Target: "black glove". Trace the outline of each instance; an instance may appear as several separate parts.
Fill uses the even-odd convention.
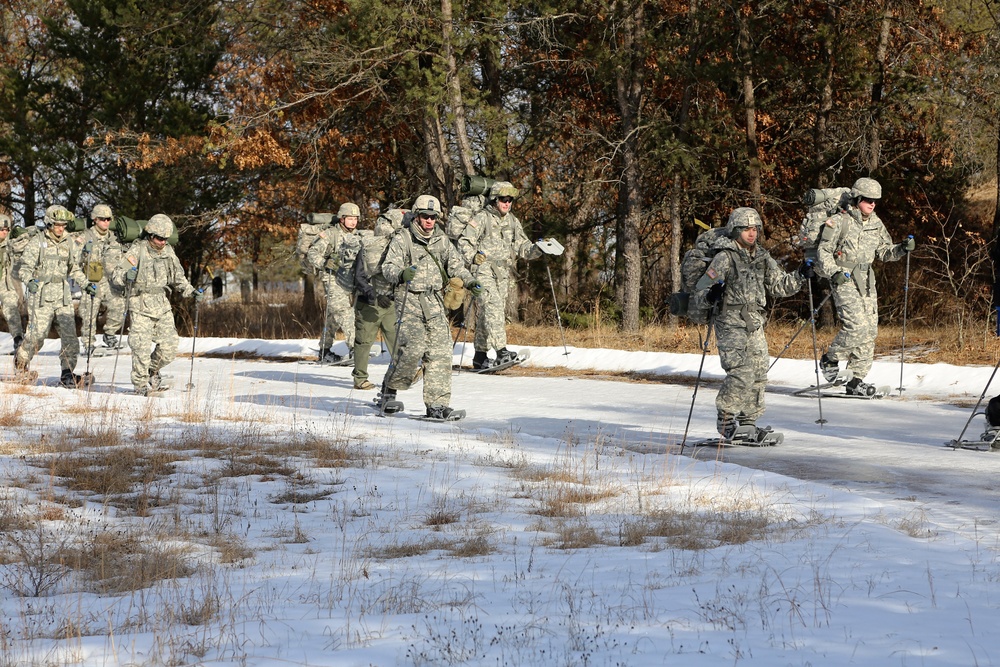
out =
[[[711,305],[715,305],[721,301],[723,297],[725,286],[721,281],[712,285],[709,289],[706,298],[707,303]]]
[[[832,275],[830,278],[831,283],[836,287],[842,285],[850,280],[850,274],[842,271]]]
[[[901,243],[902,248],[906,253],[913,251],[915,248],[915,241],[913,237],[909,236],[906,241]]]
[[[816,191],[813,189],[808,189],[803,196],[802,201],[805,206],[813,206],[816,202]]]
[[[809,279],[815,276],[815,272],[812,261],[805,261],[798,267],[798,271],[799,275],[806,279]]]
[[[387,308],[391,306],[393,302],[393,300],[390,296],[386,295],[379,295],[376,300],[378,307],[383,308]]]

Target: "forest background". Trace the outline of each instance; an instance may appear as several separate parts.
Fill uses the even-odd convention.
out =
[[[335,210],[343,200],[360,204],[369,227],[377,212],[430,192],[448,206],[458,202],[461,176],[479,174],[511,181],[523,192],[514,209],[530,237],[557,236],[568,250],[558,263],[521,265],[509,313],[522,321],[552,321],[553,291],[564,314],[606,317],[626,332],[668,316],[665,300],[679,283],[679,260],[704,225],[719,226],[735,206],[755,206],[765,219],[765,244],[788,270],[802,261],[791,240],[803,215],[802,195],[810,187],[848,186],[861,175],[879,179],[885,196],[876,209],[897,242],[912,233],[918,244],[911,261],[885,265],[878,274],[883,320],[899,321],[905,302],[910,322],[957,325],[959,331],[988,324],[993,312],[1000,184],[1000,4],[990,0],[794,2],[789,1],[589,2],[322,0],[0,0],[0,205],[13,213],[16,224],[34,225],[47,204],[59,203],[84,216],[99,201],[135,219],[167,212],[180,227],[178,253],[193,282],[201,282],[207,268],[242,271],[251,282],[298,279],[291,249],[307,212]],[[779,304],[778,315],[800,317],[809,312],[805,293]],[[306,280],[306,309],[314,305],[311,280]]]

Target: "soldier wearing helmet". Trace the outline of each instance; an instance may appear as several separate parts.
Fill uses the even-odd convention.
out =
[[[382,265],[382,275],[391,285],[396,286],[396,310],[400,320],[393,363],[383,382],[379,405],[385,412],[396,411],[396,392],[410,388],[421,362],[423,366],[423,397],[427,416],[436,419],[454,419],[461,416],[450,408],[451,392],[452,340],[444,302],[444,289],[449,285],[468,288],[475,294],[482,288],[466,268],[462,256],[442,229],[437,224],[442,214],[440,200],[428,194],[417,198],[413,208],[415,216],[409,225],[391,238]]]
[[[343,364],[352,361],[355,341],[355,315],[353,302],[354,288],[354,261],[361,247],[361,233],[356,231],[360,220],[360,209],[355,203],[345,202],[338,209],[336,223],[320,231],[317,238],[308,250],[307,260],[322,278],[326,296],[325,321],[319,345],[319,363]],[[332,348],[338,327],[344,332],[347,351],[344,355],[333,352]]]
[[[755,426],[765,409],[764,400],[769,359],[767,343],[764,332],[767,298],[787,297],[799,291],[805,280],[798,272],[784,272],[759,241],[763,220],[754,208],[740,207],[731,212],[727,224],[727,234],[717,236],[713,242],[714,256],[693,295],[698,307],[712,307],[714,314],[711,321],[714,325],[721,364],[726,376],[716,398],[718,431],[724,438],[731,439],[738,431],[745,438],[762,444],[771,440],[770,430]]]
[[[112,208],[106,204],[97,204],[92,208],[91,217],[92,225],[86,230],[73,235],[79,248],[81,268],[91,282],[97,284],[97,294],[81,300],[80,307],[82,342],[85,353],[89,356],[95,353],[96,325],[100,310],[106,310],[103,339],[107,348],[117,348],[119,344],[117,334],[122,328],[125,312],[125,301],[123,292],[110,284],[109,277],[121,258],[123,248],[116,234],[111,231],[110,226],[113,216]]]
[[[534,259],[542,254],[538,246],[528,239],[518,218],[510,212],[519,192],[509,181],[496,181],[490,188],[485,206],[473,216],[457,241],[457,245],[467,264],[484,289],[476,301],[477,316],[475,329],[473,367],[479,369],[510,362],[517,358],[516,352],[507,349],[506,326],[506,305],[511,279],[511,268],[517,259]],[[494,360],[487,357],[490,349],[496,351]]]
[[[876,390],[874,386],[863,381],[872,367],[875,341],[878,329],[878,308],[874,261],[897,261],[915,248],[913,237],[895,245],[885,226],[874,210],[882,195],[881,185],[874,178],[858,178],[851,190],[851,204],[826,222],[827,228],[818,246],[816,273],[831,281],[834,301],[842,326],[819,363],[828,382],[845,382],[848,395],[874,396]],[[847,363],[843,372],[839,366],[841,360]]]
[[[12,337],[15,354],[23,339],[23,331],[20,310],[20,298],[16,288],[14,272],[14,255],[10,241],[13,224],[10,214],[0,211],[0,306],[7,324],[8,330]]]
[[[71,280],[84,287],[88,294],[96,292],[96,285],[89,281],[80,268],[79,249],[67,230],[67,225],[76,218],[68,209],[53,204],[46,209],[44,218],[45,230],[33,236],[23,251],[18,268],[18,278],[24,285],[28,310],[28,326],[24,339],[15,356],[15,365],[20,377],[27,380],[33,377],[28,367],[33,357],[42,345],[54,321],[62,343],[59,356],[61,369],[60,384],[73,388],[89,383],[90,378],[74,374],[80,348],[76,335],[75,315],[70,284]]]
[[[160,370],[175,359],[179,342],[172,309],[168,296],[171,292],[186,297],[194,296],[197,302],[203,295],[203,290],[196,290],[188,280],[173,249],[167,242],[176,231],[172,220],[165,214],[152,215],[144,227],[144,234],[127,248],[111,273],[110,283],[125,294],[131,319],[128,341],[132,354],[131,380],[137,394],[146,396],[166,388]]]

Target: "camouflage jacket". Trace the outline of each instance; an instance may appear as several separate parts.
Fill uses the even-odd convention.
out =
[[[191,296],[195,290],[186,277],[174,250],[170,245],[166,245],[159,251],[152,247],[147,239],[139,239],[129,246],[111,273],[110,282],[114,286],[124,290],[129,299],[129,310],[136,314],[154,318],[160,318],[172,312],[167,290],[177,292],[184,297]],[[136,279],[133,284],[128,283],[127,274],[133,267],[137,269]]]
[[[338,285],[349,291],[354,291],[354,274],[353,270],[356,257],[361,249],[363,232],[346,230],[339,224],[335,224],[321,231],[316,240],[310,247],[307,255],[309,264],[315,269],[318,274],[325,276],[334,276]]]
[[[871,265],[876,258],[882,261],[897,261],[905,255],[905,250],[899,245],[894,245],[883,223],[874,211],[866,220],[858,209],[852,206],[832,217],[825,223],[830,228],[829,233],[825,233],[817,249],[817,274],[826,278],[843,271],[851,273],[866,274],[871,273]]]
[[[0,290],[6,291],[14,288],[14,279],[17,277],[13,275],[14,255],[9,239],[9,232],[8,237],[0,240]]]
[[[398,285],[403,270],[411,266],[416,267],[416,274],[406,287],[409,292],[416,293],[441,292],[450,277],[459,277],[465,284],[473,281],[473,276],[466,268],[462,256],[448,237],[439,227],[435,226],[429,239],[424,239],[407,228],[402,230],[391,238],[382,267],[383,276],[392,285]]]
[[[718,237],[712,244],[718,250],[701,280],[693,297],[704,308],[710,286],[721,281],[725,284],[723,298],[716,321],[729,326],[745,327],[753,332],[764,325],[767,297],[786,297],[796,293],[804,283],[804,279],[796,272],[786,272],[780,268],[768,251],[758,244],[748,250],[728,237]]]
[[[47,302],[62,300],[64,306],[72,303],[69,278],[81,286],[86,285],[88,281],[79,266],[78,249],[70,234],[65,233],[58,239],[48,230],[33,235],[21,257],[18,274],[19,280],[26,285],[33,280],[37,280],[41,285],[37,298],[42,301]]]
[[[510,267],[515,258],[531,259],[540,256],[541,252],[527,237],[518,218],[511,213],[502,216],[491,203],[479,211],[471,218],[458,240],[457,244],[467,266],[475,267],[475,258],[477,253],[484,254],[484,260],[477,271],[481,271],[484,266],[492,267],[497,279],[505,278],[509,275]]]
[[[74,239],[79,247],[79,253],[81,264],[81,268],[88,277],[103,274],[101,280],[107,281],[111,273],[120,261],[123,247],[118,238],[110,229],[102,234],[95,225],[84,231],[74,234]]]

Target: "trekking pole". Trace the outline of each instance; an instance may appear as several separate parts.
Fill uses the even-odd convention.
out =
[[[319,360],[317,365],[321,366],[324,365],[326,356],[326,351],[323,346],[328,327],[328,315],[330,299],[329,298],[329,287],[326,281],[324,281],[324,296],[325,304],[323,322],[323,326],[319,343]]]
[[[546,267],[554,304],[555,310],[557,317],[557,323],[559,327],[560,335],[564,349],[564,356],[568,355],[569,353],[564,336],[562,322],[552,276],[548,265],[546,262]]]
[[[903,383],[904,361],[906,340],[907,318],[908,294],[908,288],[910,269],[910,259],[911,251],[906,251],[906,265],[904,285],[904,298],[903,319],[900,366],[900,386],[897,388],[901,396],[904,390]],[[913,239],[913,236],[909,234],[908,239]]]
[[[467,322],[472,309],[475,297],[471,297],[468,304],[465,309],[463,316],[462,325],[454,337],[452,351],[457,344],[460,334],[462,337],[462,350],[460,354],[460,360],[458,366],[460,369],[464,361],[464,353],[467,342],[468,330]]]
[[[388,383],[395,372],[397,360],[396,357],[398,351],[401,325],[409,292],[408,283],[404,286],[404,291],[397,317],[394,341],[391,352],[389,366],[383,379],[379,404],[379,416],[384,418],[386,401],[385,394],[388,388]]]
[[[195,308],[192,340],[191,361],[189,375],[189,381],[186,386],[187,391],[194,389],[193,380],[194,363],[197,335],[198,335],[200,308],[200,299],[196,298],[195,301]]]
[[[96,318],[95,309],[95,295],[90,295],[89,321],[88,326],[86,352],[86,366],[85,375],[90,376],[90,366],[93,344],[91,340],[94,335],[95,322]],[[87,384],[87,390],[90,391],[92,382]]]
[[[815,316],[816,312],[813,309],[813,298],[812,283],[811,277],[806,280],[808,287],[808,292],[811,315],[810,319],[812,338],[812,342],[814,361],[814,366],[816,381],[817,400],[819,416],[815,423],[822,425],[828,422],[823,418],[822,407],[822,393],[820,380],[819,359],[817,344]],[[807,264],[811,265],[813,260],[807,260]]]
[[[1000,360],[998,360],[982,393],[974,407],[966,423],[957,439],[948,444],[960,443],[968,427],[978,411],[978,409],[984,398],[992,381],[1000,368]]]
[[[679,454],[683,455],[690,424],[703,370],[706,357],[716,316],[714,306],[708,324],[708,329],[703,346],[703,350],[695,384],[686,424]]]
[[[126,282],[125,293],[125,306],[122,318],[122,324],[119,330],[118,337],[118,343],[115,349],[115,360],[113,366],[113,370],[111,378],[111,391],[114,392],[114,384],[117,366],[123,339],[126,320],[130,311],[130,300],[133,283]]]
[[[781,352],[777,355],[768,368],[768,372],[780,360],[808,323],[812,322],[815,329],[815,317],[832,295],[832,290],[821,301],[814,309],[812,306],[812,302],[810,299],[810,320],[805,320],[800,324],[799,328],[784,347]],[[811,281],[810,284],[810,298],[812,293],[811,290]]]

